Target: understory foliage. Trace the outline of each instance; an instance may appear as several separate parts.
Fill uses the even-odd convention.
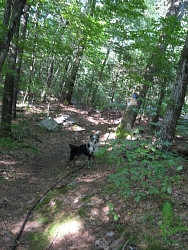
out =
[[[111,180],[120,192],[122,196],[127,197],[134,197],[136,201],[139,201],[140,199],[150,195],[158,195],[167,194],[171,195],[172,193],[173,186],[179,182],[181,175],[183,161],[181,157],[179,157],[171,152],[165,151],[161,151],[156,143],[153,143],[149,141],[138,141],[117,139],[112,141],[104,148],[99,151],[98,156],[114,166],[117,172],[109,176]]]
[[[176,235],[188,231],[181,218],[174,214],[172,203],[174,202],[172,194],[173,194],[173,189],[180,183],[181,177],[181,173],[184,163],[182,158],[172,152],[166,151],[161,151],[159,145],[150,141],[141,141],[133,140],[118,139],[109,142],[104,148],[101,148],[97,155],[100,159],[112,165],[115,169],[115,173],[108,176],[114,185],[114,186],[125,199],[135,199],[137,203],[142,199],[151,199],[156,198],[161,200],[163,204],[160,213],[157,224],[158,225],[155,237],[143,233],[143,236],[147,242],[150,242],[151,249],[163,249],[164,246],[171,246],[176,243],[181,245],[181,242],[177,242]],[[113,208],[113,204],[110,204],[110,212],[114,217],[114,221],[116,215]],[[152,222],[147,218],[145,222],[147,226]],[[156,213],[151,209],[151,214]],[[169,201],[164,202],[165,198]]]
[[[162,235],[166,240],[166,237],[171,236],[183,231],[187,231],[187,229],[186,227],[182,225],[182,223],[180,219],[174,215],[173,210],[173,208],[171,204],[172,203],[166,202],[163,204],[162,211],[162,224],[161,222],[160,227],[162,234]]]

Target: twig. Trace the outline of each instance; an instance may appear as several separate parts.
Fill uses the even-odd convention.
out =
[[[122,250],[125,250],[128,244],[130,239],[129,238],[123,247]]]
[[[10,202],[12,201],[8,200],[5,196],[4,198],[1,198],[0,200],[4,200],[5,201]]]
[[[52,240],[48,248],[44,249],[46,250],[49,250],[55,241],[58,235],[58,231],[55,236]]]
[[[34,135],[33,134],[34,139],[41,143],[43,143],[43,141],[39,139],[39,138]]]
[[[14,170],[10,170],[4,169],[0,169],[0,172],[17,172]]]
[[[106,137],[105,145],[106,147],[106,144],[110,135],[110,131],[107,138]]]
[[[24,221],[21,227],[20,226],[20,230],[15,240],[15,243],[11,250],[15,250],[19,244],[19,239],[21,236],[24,230],[26,224],[28,220],[30,215],[37,205],[38,204],[42,201],[47,194],[52,190],[61,182],[69,176],[84,168],[87,165],[88,161],[84,164],[84,165],[77,169],[70,172],[65,176],[53,185],[50,189],[46,191],[42,197],[38,200],[28,212]]]

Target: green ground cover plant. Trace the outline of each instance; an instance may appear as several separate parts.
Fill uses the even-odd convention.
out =
[[[134,197],[136,201],[149,195],[166,193],[171,194],[172,193],[173,185],[178,183],[181,177],[181,171],[183,167],[183,159],[177,155],[171,152],[165,151],[160,150],[157,144],[146,141],[131,141],[118,139],[113,141],[112,141],[104,148],[99,152],[98,156],[104,159],[104,155],[106,154],[106,160],[111,164],[113,164],[115,169],[116,169],[116,173],[110,175],[109,177],[110,179],[124,197]]]

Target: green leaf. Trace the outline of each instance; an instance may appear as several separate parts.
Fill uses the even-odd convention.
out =
[[[114,217],[115,222],[116,221],[119,220],[120,217],[119,216],[115,214]]]
[[[168,186],[167,191],[170,195],[172,192],[172,191],[171,187],[169,187]]]
[[[107,202],[107,206],[109,207],[110,211],[113,211],[114,209],[113,204],[111,202]]]
[[[183,166],[179,166],[176,170],[180,171],[181,170],[183,169]]]
[[[135,199],[137,203],[140,199],[142,197],[138,195],[137,195]]]

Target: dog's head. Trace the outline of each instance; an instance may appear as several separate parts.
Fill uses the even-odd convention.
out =
[[[90,141],[94,144],[100,143],[99,142],[101,132],[99,131],[94,134],[90,135]]]
[[[78,147],[74,145],[72,145],[74,144],[69,144],[69,147],[72,149]]]

